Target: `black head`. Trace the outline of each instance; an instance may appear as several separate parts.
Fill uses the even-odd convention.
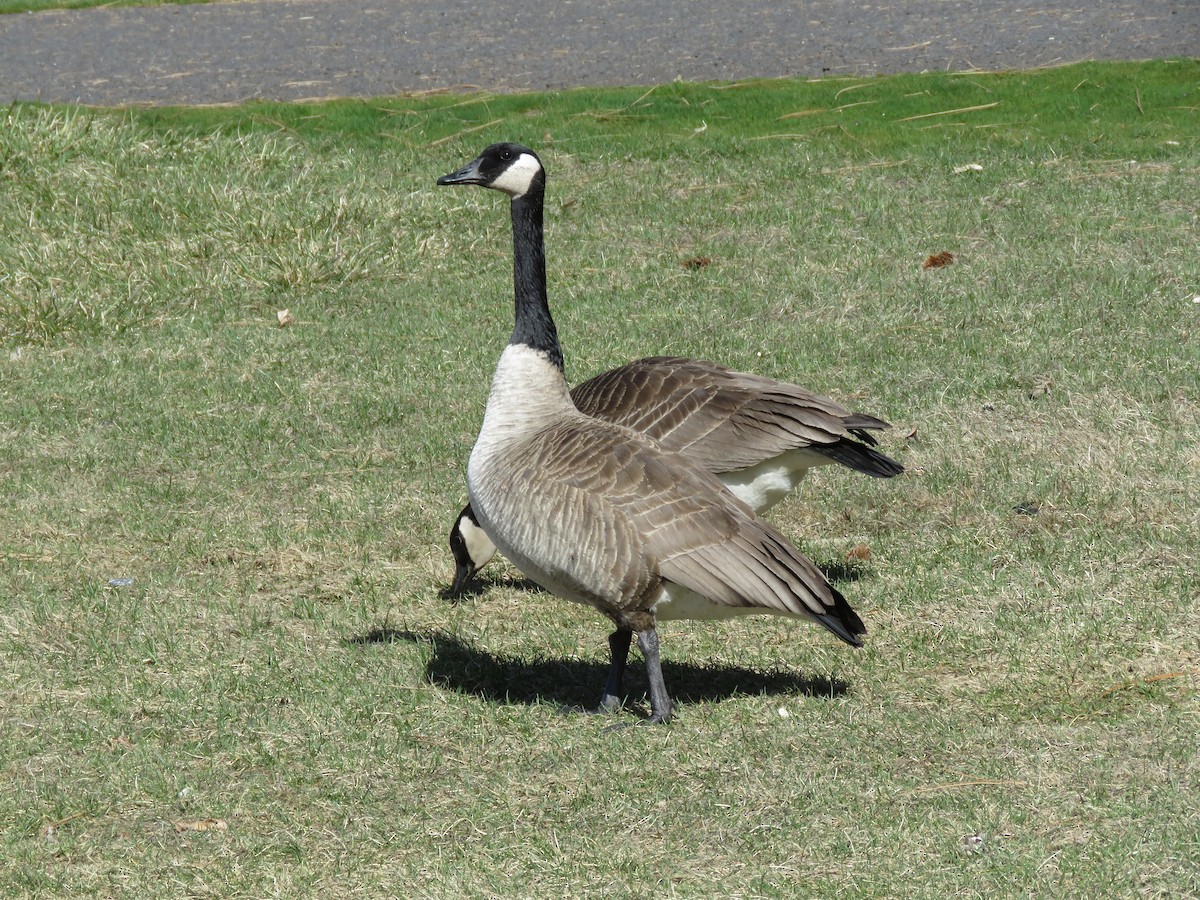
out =
[[[451,530],[449,537],[449,544],[455,560],[455,574],[453,583],[446,593],[448,598],[456,599],[464,593],[469,581],[491,558],[495,552],[495,547],[483,531],[469,502],[460,513]]]
[[[513,143],[497,143],[488,147],[476,158],[454,172],[437,179],[437,185],[477,185],[501,191],[514,198],[525,196],[534,186],[544,188],[544,170],[540,160],[534,151],[522,145]]]

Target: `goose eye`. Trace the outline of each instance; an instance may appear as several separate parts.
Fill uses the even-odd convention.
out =
[[[500,156],[501,160],[505,161],[509,161],[513,158],[513,154],[509,149],[505,149],[500,151]]]

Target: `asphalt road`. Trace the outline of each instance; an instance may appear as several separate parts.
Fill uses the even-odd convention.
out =
[[[57,11],[0,16],[0,99],[60,101],[101,105],[226,103],[254,99],[293,100],[342,96],[372,96],[443,89],[517,90],[777,76],[864,75],[905,71],[1025,68],[1091,59],[1132,59],[1200,55],[1200,0],[1043,0],[1034,4],[996,0],[894,0],[890,2],[731,0],[658,0],[639,3],[599,0],[244,0],[234,3]]]

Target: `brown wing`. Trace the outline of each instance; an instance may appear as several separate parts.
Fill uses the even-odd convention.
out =
[[[818,571],[771,527],[757,518],[714,477],[679,455],[659,450],[637,434],[580,416],[539,431],[520,452],[523,464],[510,471],[499,516],[536,565],[526,574],[553,590],[556,585],[602,608],[610,605],[627,612],[645,608],[655,600],[661,579],[678,583],[715,602],[738,607],[759,607],[816,619],[851,643],[859,643],[855,635],[864,631],[861,621]]]
[[[677,357],[650,357],[613,369],[577,386],[570,394],[577,407],[585,414],[620,424],[650,436],[667,449],[683,453],[707,470],[718,474],[751,466],[791,450],[809,448],[847,466],[878,476],[891,476],[902,470],[898,464],[854,440],[856,436],[874,443],[864,430],[890,427],[886,422],[867,415],[852,413],[830,399],[790,384],[735,371],[711,362]]]

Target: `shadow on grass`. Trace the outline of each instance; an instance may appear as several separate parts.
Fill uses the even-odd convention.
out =
[[[346,643],[360,645],[399,642],[427,645],[431,650],[424,674],[430,683],[464,694],[472,694],[493,703],[556,703],[566,706],[591,707],[597,703],[608,672],[608,662],[555,658],[525,658],[504,654],[498,655],[476,647],[442,631],[418,632],[385,628],[347,639]],[[848,683],[836,678],[777,670],[760,671],[727,664],[700,665],[663,659],[664,676],[673,699],[681,703],[711,702],[739,695],[799,695],[817,698],[837,698],[847,693]],[[639,701],[646,696],[645,669],[634,652],[626,676],[626,700]]]
[[[870,575],[869,567],[860,562],[852,561],[830,561],[816,564],[818,568],[832,584],[836,584],[856,582]]]
[[[545,593],[544,589],[527,578],[514,578],[507,576],[499,576],[486,572],[475,575],[465,586],[457,596],[451,596],[449,586],[442,588],[438,593],[440,598],[454,604],[477,598],[494,588],[508,588],[535,593]]]

